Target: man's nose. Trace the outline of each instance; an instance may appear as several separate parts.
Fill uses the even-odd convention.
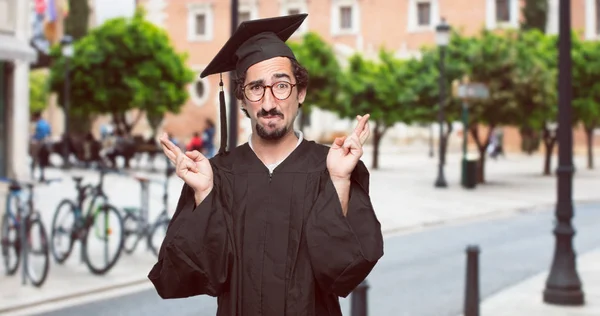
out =
[[[265,87],[265,92],[263,97],[262,108],[264,111],[268,112],[274,108],[276,107],[275,99],[273,95],[270,87]]]

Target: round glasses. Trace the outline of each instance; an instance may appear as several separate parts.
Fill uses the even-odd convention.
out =
[[[249,84],[243,87],[243,91],[245,96],[249,101],[256,102],[261,100],[264,96],[266,88],[270,89],[272,94],[276,99],[281,100],[286,100],[291,94],[293,87],[297,85],[284,81],[278,81],[280,82],[275,82],[271,85],[255,84]]]

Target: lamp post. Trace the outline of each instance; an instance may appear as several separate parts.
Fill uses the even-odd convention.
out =
[[[236,147],[237,143],[238,129],[238,103],[237,99],[235,95],[235,73],[233,70],[230,74],[230,81],[229,102],[230,106],[229,111],[229,131],[228,150],[231,150]],[[238,0],[231,0],[231,34],[234,34],[238,26],[238,17],[239,13],[238,8]]]
[[[574,170],[572,159],[572,136],[571,121],[572,117],[571,96],[572,67],[571,54],[571,7],[570,0],[560,0],[559,47],[559,102],[558,121],[559,165],[557,169],[557,187],[558,191],[556,211],[556,225],[554,230],[555,240],[555,250],[550,271],[543,294],[543,300],[547,303],[562,305],[584,305],[584,296],[580,279],[576,270],[576,257],[572,242],[575,231],[571,223],[573,215],[572,186],[572,177]]]
[[[437,179],[435,183],[435,187],[442,188],[447,187],[447,183],[444,176],[445,152],[444,124],[445,120],[444,114],[445,92],[445,63],[444,59],[446,46],[448,45],[450,38],[450,27],[446,22],[444,18],[442,18],[441,23],[436,28],[436,42],[440,49],[440,64],[439,93],[440,97],[439,102],[439,116],[438,116],[440,132],[439,133],[439,166]]]
[[[64,118],[63,148],[63,160],[64,158],[63,168],[66,169],[70,168],[69,155],[70,155],[69,140],[69,133],[70,135],[69,126],[70,98],[70,60],[74,54],[73,43],[73,38],[69,35],[64,35],[61,41],[62,50],[62,54],[65,60],[65,69],[64,76],[65,74],[64,94],[63,98]]]

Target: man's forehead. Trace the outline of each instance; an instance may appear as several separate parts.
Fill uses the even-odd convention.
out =
[[[283,57],[277,57],[267,60],[266,60],[251,66],[246,73],[246,79],[251,81],[261,79],[265,80],[269,79],[290,78],[293,76],[292,67],[291,61],[287,58]]]

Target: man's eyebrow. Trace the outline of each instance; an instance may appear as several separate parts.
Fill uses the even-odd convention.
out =
[[[258,79],[253,81],[252,81],[247,84],[248,85],[254,86],[257,85],[264,85],[264,80],[262,79]]]
[[[286,73],[275,73],[273,76],[273,77],[278,79],[282,78],[286,78],[290,80],[291,82],[291,77]]]

